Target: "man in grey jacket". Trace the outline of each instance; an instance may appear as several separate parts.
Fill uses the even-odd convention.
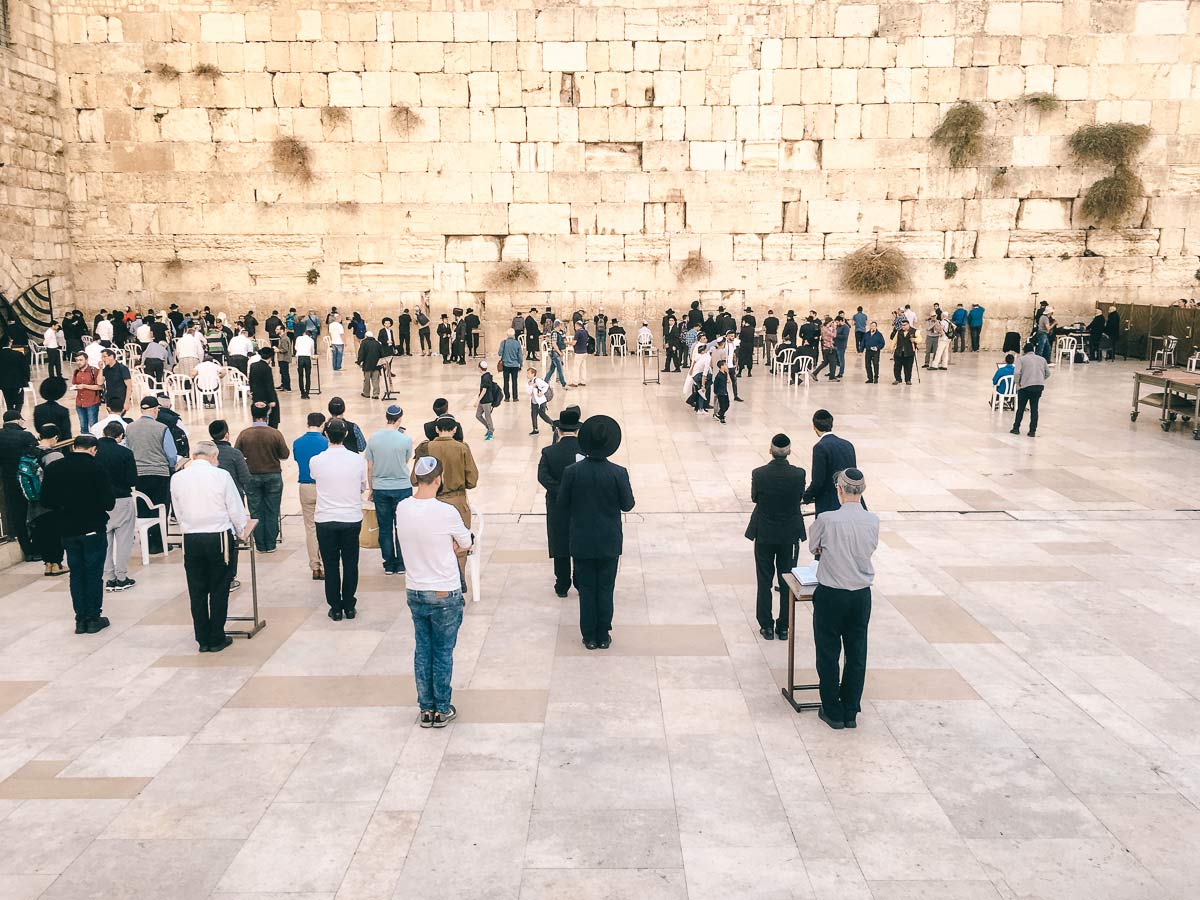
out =
[[[1050,376],[1049,366],[1045,358],[1035,352],[1035,345],[1031,342],[1025,344],[1021,356],[1014,365],[1014,384],[1017,394],[1017,408],[1014,424],[1010,433],[1018,435],[1027,404],[1030,412],[1030,418],[1028,436],[1032,437],[1036,435],[1039,415],[1039,402],[1044,389],[1045,382]]]

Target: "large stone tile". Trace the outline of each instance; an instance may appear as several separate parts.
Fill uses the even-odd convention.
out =
[[[531,816],[525,854],[525,866],[530,869],[645,869],[678,868],[682,863],[677,820],[673,810],[584,810],[535,808]]]
[[[120,897],[132,900],[155,900],[167,896],[181,900],[206,900],[241,845],[241,841],[180,840],[131,841],[127,840],[101,840],[93,843],[54,883],[43,896],[45,900],[81,900],[86,897]]]
[[[684,858],[689,900],[725,900],[735,898],[762,900],[803,900],[814,897],[806,868],[794,843],[789,845],[746,848],[742,847],[717,847],[685,848]]]
[[[0,822],[0,875],[60,875],[86,849],[125,805],[125,801],[99,800],[34,800],[26,802]]]
[[[569,896],[575,900],[687,900],[689,894],[682,870],[643,869],[627,870],[545,870],[531,869],[524,874],[519,895],[520,900],[550,900]]]
[[[1068,897],[1084,900],[1147,900],[1164,897],[1162,886],[1113,839],[1004,839],[972,840],[968,842],[974,855],[994,882],[1002,881],[1016,896],[1033,900],[1061,900]]]

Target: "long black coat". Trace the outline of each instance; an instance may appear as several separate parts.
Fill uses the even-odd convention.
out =
[[[270,411],[268,421],[271,427],[278,427],[280,419],[280,412],[278,398],[274,382],[274,370],[268,362],[260,359],[249,366],[247,378],[249,383],[252,402],[259,403],[275,404]]]
[[[623,547],[622,512],[629,512],[634,506],[634,498],[626,469],[607,460],[589,457],[566,469],[558,490],[558,511],[569,518],[570,555],[577,559],[606,559],[620,557]]]
[[[835,482],[836,473],[845,469],[857,467],[855,449],[852,443],[833,434],[826,434],[813,446],[812,480],[805,494],[805,500],[814,503],[817,515],[823,512],[840,508]]]
[[[576,463],[579,447],[576,435],[564,433],[556,444],[543,448],[538,467],[538,480],[546,492],[546,500],[548,555],[552,558],[570,556],[570,545],[569,517],[558,509],[558,489],[567,468]]]
[[[805,469],[791,465],[785,458],[775,458],[765,465],[754,469],[752,473],[751,498],[755,505],[745,534],[746,538],[770,544],[793,544],[806,539],[806,531],[800,507],[805,487]]]

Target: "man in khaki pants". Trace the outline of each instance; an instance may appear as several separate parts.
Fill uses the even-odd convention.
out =
[[[307,431],[293,442],[293,456],[299,468],[299,499],[304,522],[307,552],[313,580],[324,580],[324,572],[316,536],[315,515],[317,496],[315,481],[310,471],[309,464],[312,458],[328,449],[329,443],[322,431],[327,418],[321,412],[310,412],[307,418]]]

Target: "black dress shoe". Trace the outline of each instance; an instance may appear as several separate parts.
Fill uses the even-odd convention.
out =
[[[209,652],[216,653],[221,652],[233,644],[233,637],[226,636],[221,643],[209,647]]]
[[[606,636],[595,643],[598,649],[607,650],[611,645],[611,637]]]
[[[328,614],[329,618],[335,621],[341,621],[343,618],[343,614],[341,610],[331,608]]]
[[[90,620],[87,624],[86,629],[87,634],[94,634],[110,626],[110,621],[106,616]]]
[[[347,608],[344,612],[344,617],[351,620],[356,618],[356,608]]]
[[[777,629],[776,634],[777,639],[785,642],[788,638],[788,629],[784,628],[785,629]]]
[[[202,653],[206,653],[211,652],[211,648],[206,645],[199,645],[199,650],[198,652]]]
[[[80,620],[76,620],[74,633],[78,635],[87,633],[87,622]]]
[[[586,639],[582,641],[586,649],[591,650],[597,649],[597,643],[589,639]]]
[[[1020,433],[1019,427],[1015,427],[1011,429],[1010,428],[1010,433],[1015,435],[1019,435]]]
[[[822,707],[818,712],[819,718],[827,724],[831,728],[835,730],[840,730],[844,728],[844,724],[842,721],[834,720],[827,715]]]
[[[760,632],[761,636],[766,640],[774,640],[774,631],[769,627],[761,627]]]
[[[560,590],[556,589],[555,593],[558,598],[566,598],[568,595],[568,591],[564,590]]]
[[[850,717],[845,720],[843,724],[845,729],[855,729],[857,726],[856,717]]]

